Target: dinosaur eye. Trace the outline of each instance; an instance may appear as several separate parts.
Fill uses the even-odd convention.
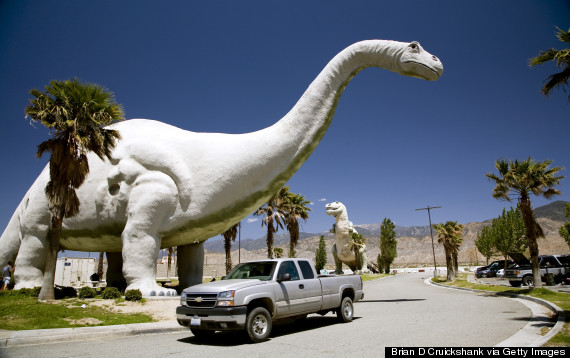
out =
[[[419,43],[418,43],[414,41],[415,42],[410,43],[409,47],[413,50],[416,51],[419,49]]]

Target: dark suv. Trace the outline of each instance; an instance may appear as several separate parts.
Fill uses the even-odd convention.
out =
[[[477,268],[475,272],[475,276],[478,278],[492,277],[496,277],[497,275],[497,271],[498,271],[505,268],[505,260],[497,260],[486,266],[481,267]],[[515,262],[512,260],[506,260],[507,262],[507,268]]]

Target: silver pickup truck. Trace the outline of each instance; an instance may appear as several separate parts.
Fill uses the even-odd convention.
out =
[[[209,338],[218,330],[245,330],[252,342],[261,342],[267,339],[272,331],[272,321],[283,318],[304,319],[308,314],[317,313],[323,315],[330,311],[335,311],[340,322],[350,322],[353,317],[353,303],[364,298],[362,279],[359,275],[319,276],[311,262],[305,259],[268,259],[237,264],[229,274],[220,280],[188,287],[181,293],[181,306],[177,307],[176,312],[179,324],[188,327],[197,338]]]

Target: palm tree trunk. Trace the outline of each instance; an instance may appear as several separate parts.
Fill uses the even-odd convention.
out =
[[[266,242],[267,242],[268,254],[268,258],[272,259],[274,258],[273,253],[273,245],[274,237],[273,239],[274,230],[273,223],[274,222],[270,221],[267,226],[268,226]]]
[[[168,248],[167,266],[167,278],[170,279],[171,268],[172,258],[174,250],[174,249],[175,248],[172,247]]]
[[[446,245],[444,243],[444,248],[446,261],[447,273],[447,281],[453,282],[455,280],[454,267],[452,255],[450,248]]]
[[[527,196],[522,196],[519,200],[519,205],[523,218],[525,224],[526,232],[530,254],[530,259],[531,263],[534,287],[542,287],[542,281],[541,277],[538,257],[539,251],[537,239],[544,235],[541,228],[535,219],[530,200]]]
[[[99,281],[101,281],[103,277],[103,270],[104,256],[104,252],[100,252],[99,256],[98,265],[97,274],[99,277]]]
[[[52,226],[49,232],[48,238],[49,238],[48,243],[49,247],[46,258],[42,285],[38,299],[40,301],[46,301],[55,300],[54,290],[55,272],[57,260],[57,254],[59,250],[59,241],[62,229],[62,219],[52,216],[51,225]]]
[[[231,241],[230,237],[224,237],[224,241],[225,257],[225,261],[226,273],[227,275],[230,271],[232,267],[231,252],[230,253],[231,245]]]

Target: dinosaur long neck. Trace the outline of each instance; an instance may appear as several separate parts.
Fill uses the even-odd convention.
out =
[[[406,44],[394,41],[374,40],[360,42],[348,47],[333,58],[310,85],[294,107],[277,123],[262,132],[269,132],[276,142],[272,150],[288,164],[280,178],[287,181],[309,157],[325,134],[332,120],[340,97],[346,86],[353,77],[364,68],[372,66],[395,70],[399,52]],[[275,185],[278,189],[279,185]]]

